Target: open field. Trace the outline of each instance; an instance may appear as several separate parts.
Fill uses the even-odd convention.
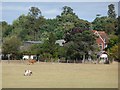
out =
[[[3,82],[2,81],[3,88],[117,88],[118,86],[118,65],[117,63],[109,64],[111,65],[99,64],[70,64],[60,63],[62,64],[54,63],[55,64],[49,63],[36,63],[33,65],[28,65],[25,63],[13,63],[7,64],[9,63],[3,63],[2,66],[3,70],[2,74],[2,78]],[[24,71],[25,69],[29,69],[33,71],[33,75],[31,76],[23,76]]]
[[[1,90],[2,87],[2,64],[0,63],[0,90]],[[0,61],[1,62],[1,61]]]

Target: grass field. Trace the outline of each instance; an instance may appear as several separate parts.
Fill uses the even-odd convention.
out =
[[[2,65],[0,60],[0,90],[2,89]]]
[[[117,88],[118,86],[118,65],[119,64],[115,63],[109,65],[101,64],[70,64],[60,63],[62,64],[54,63],[55,64],[49,63],[36,63],[33,65],[28,65],[25,63],[13,63],[7,64],[9,63],[3,63],[2,66],[3,69],[2,74],[2,87],[5,88]],[[31,76],[23,76],[24,71],[25,69],[29,69],[33,71],[33,75]]]

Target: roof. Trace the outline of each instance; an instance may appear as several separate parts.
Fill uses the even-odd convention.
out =
[[[98,30],[92,30],[93,34],[94,33]]]
[[[106,31],[102,31],[92,30],[93,33],[98,35],[99,37],[100,38],[105,42],[108,42],[108,37],[106,33],[104,32]],[[97,40],[100,41],[102,40]],[[106,41],[104,41],[104,40],[105,40]]]
[[[108,35],[104,32],[106,31],[102,31],[92,30],[92,32],[96,33],[97,31],[100,35],[104,36],[106,36]]]
[[[108,38],[107,34],[103,31],[98,31],[99,34],[104,40],[105,38],[107,43],[108,42]]]
[[[25,41],[24,43],[36,44],[44,43],[41,41]]]
[[[40,41],[26,41],[23,43],[28,44],[40,44],[44,42]],[[63,39],[59,40],[56,40],[55,44],[57,44],[57,42],[60,46],[64,46],[63,45],[65,42],[65,40]]]
[[[97,38],[96,40],[97,44],[105,43],[99,38]]]
[[[61,46],[63,46],[63,43],[65,43],[65,40],[63,39],[59,40],[58,40],[54,43],[57,43]]]

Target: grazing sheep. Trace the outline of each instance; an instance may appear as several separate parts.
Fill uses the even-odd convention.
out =
[[[32,71],[30,70],[25,70],[24,76],[31,76],[32,75]]]

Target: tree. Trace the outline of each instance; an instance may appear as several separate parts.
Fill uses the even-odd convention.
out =
[[[5,54],[3,55],[12,54],[14,58],[17,58],[18,52],[19,54],[21,42],[20,41],[16,36],[11,36],[13,37],[6,38],[3,42],[2,49],[2,53]]]
[[[117,19],[106,17],[108,16],[101,16],[103,17],[98,17],[92,22],[93,28],[94,30],[103,31],[104,31],[109,34],[115,34],[115,33],[117,30]]]
[[[120,45],[120,44],[117,44],[117,45],[115,45],[111,48],[109,50],[109,56],[112,60],[113,58],[113,61],[118,59],[119,55],[118,50],[118,45],[119,45]]]
[[[109,37],[110,39],[109,40],[108,47],[109,49],[118,44],[119,42],[119,37],[116,35],[110,35]]]
[[[116,33],[118,26],[116,16],[114,4],[110,4],[109,6],[108,4],[108,17],[106,16],[102,16],[96,17],[94,21],[92,22],[93,28],[94,30],[103,31],[104,31],[109,34],[118,34]]]
[[[56,29],[56,31],[62,32],[61,31],[64,33],[67,31],[71,30],[74,26],[74,22],[77,21],[75,20],[79,18],[73,13],[73,9],[71,7],[65,6],[62,8],[63,10],[61,13],[61,15],[56,17],[56,18],[58,22],[58,27]],[[64,35],[64,34],[63,33],[63,35]],[[63,37],[62,36],[62,38],[63,38]]]
[[[35,7],[32,7],[29,9],[29,13],[28,14],[35,19],[39,18],[40,15],[41,17],[41,12],[39,8]]]
[[[116,17],[115,9],[114,4],[110,4],[109,6],[108,4],[108,17],[113,18],[115,19]]]
[[[7,22],[4,21],[0,23],[0,24],[2,27],[1,31],[2,29],[2,36],[3,38],[9,36],[12,32],[12,26],[7,23]]]
[[[46,46],[48,47],[46,47],[48,50],[48,54],[49,52],[52,56],[54,54],[56,50],[55,51],[56,47],[56,43],[55,45],[56,39],[55,33],[54,35],[51,31],[51,33],[49,33],[49,36],[47,41],[46,42]]]
[[[66,33],[65,40],[66,41],[65,46],[67,49],[66,56],[67,54],[68,58],[75,59],[73,60],[80,59],[82,56],[84,59],[85,55],[87,56],[89,51],[93,51],[91,52],[94,53],[96,49],[94,48],[96,48],[95,41],[95,37],[93,33],[89,30],[82,30],[78,28],[73,28],[72,30]]]
[[[31,26],[29,22],[30,15],[29,17],[27,14],[27,16],[23,14],[24,15],[20,15],[16,20],[14,20],[12,25],[13,27],[13,31],[11,36],[17,35],[15,36],[19,37],[22,41],[30,40],[31,39],[33,35],[31,34],[33,34],[31,30]]]
[[[71,14],[75,15],[75,13],[73,13],[73,9],[72,8],[68,6],[64,6],[63,9],[62,7],[63,11],[61,14],[62,15],[66,14],[64,15]]]
[[[59,29],[59,31],[58,28],[59,28],[58,25],[59,24],[57,20],[58,19],[46,19],[45,23],[42,25],[41,30],[41,39],[47,39],[49,35],[47,35],[51,32],[55,34],[56,35],[56,39],[61,39],[63,34],[61,34],[62,32],[60,31],[63,31]]]
[[[42,26],[43,26],[45,22],[45,18],[41,15],[41,11],[36,7],[31,7],[29,10],[28,14],[27,15],[23,15],[25,14],[19,16],[16,20],[14,20],[12,25],[13,29],[12,35],[16,34],[17,36],[17,37],[21,38],[22,41],[33,40],[40,40]]]
[[[89,22],[78,18],[78,17],[74,12],[72,8],[68,6],[64,6],[62,9],[64,10],[61,12],[61,15],[59,15],[56,17],[57,21],[58,24],[56,29],[54,30],[58,33],[55,33],[62,38],[64,38],[65,33],[69,31],[73,28],[75,27],[79,27],[79,28],[88,30],[90,26],[90,23]],[[60,35],[61,33],[61,37]]]
[[[36,45],[31,46],[30,52],[31,51],[33,52],[31,53],[42,55],[40,56],[47,59],[48,58],[49,59],[54,58],[58,58],[58,53],[59,45],[55,44],[56,40],[56,37],[54,33],[50,32],[49,34],[48,32],[48,39],[44,40],[43,43]]]
[[[30,17],[28,17],[30,28],[29,28],[32,33],[33,37],[33,40],[37,40],[37,34],[39,30],[42,23],[41,22],[44,18],[42,16],[40,9],[36,7],[32,7],[29,9],[28,16]]]
[[[118,25],[117,30],[116,32],[119,37],[120,37],[120,16],[118,16],[117,21],[118,21]],[[120,42],[120,39],[119,40]]]

